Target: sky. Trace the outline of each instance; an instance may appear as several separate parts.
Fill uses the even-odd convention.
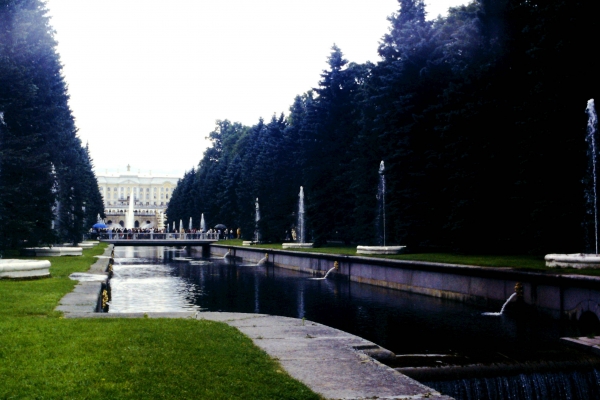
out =
[[[70,97],[69,103],[83,144],[88,143],[97,173],[125,172],[128,164],[133,172],[179,175],[197,166],[210,142],[205,139],[215,126],[215,121],[226,119],[250,126],[256,124],[261,117],[268,121],[275,114],[287,114],[294,98],[317,86],[333,44],[339,46],[348,62],[378,62],[377,46],[389,27],[387,17],[398,10],[398,0],[305,0],[301,1],[263,0],[226,0],[212,1],[190,0],[46,0]],[[429,18],[445,15],[448,7],[464,4],[466,0],[428,0],[426,4]]]

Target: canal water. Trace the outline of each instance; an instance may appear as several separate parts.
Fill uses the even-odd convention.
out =
[[[188,257],[183,250],[159,247],[116,247],[115,252],[114,276],[111,280],[111,299],[108,312],[223,311],[271,314],[314,321],[358,335],[398,354],[453,353],[468,353],[477,348],[477,354],[504,352],[528,352],[556,346],[559,337],[578,335],[577,327],[534,314],[521,315],[483,316],[482,312],[499,311],[432,297],[336,279],[334,275],[326,280],[311,280],[311,275],[280,268],[247,264],[228,265],[217,259],[210,260]]]

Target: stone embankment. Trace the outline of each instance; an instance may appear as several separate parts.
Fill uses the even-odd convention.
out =
[[[520,288],[520,297],[523,302],[555,318],[579,319],[584,312],[594,313],[600,320],[600,277],[592,276],[556,274],[522,271],[511,268],[482,267],[452,264],[341,255],[219,245],[212,244],[211,251],[212,255],[221,256],[229,251],[232,257],[250,262],[256,262],[267,255],[269,262],[275,266],[322,276],[338,263],[339,267],[332,274],[332,279],[342,279],[405,291],[481,305],[491,308],[499,308],[515,291],[515,286]]]

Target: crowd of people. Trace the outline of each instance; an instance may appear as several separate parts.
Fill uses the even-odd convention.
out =
[[[158,229],[153,227],[147,228],[126,228],[118,226],[119,227],[112,227],[92,229],[90,233],[94,236],[107,239],[166,239],[170,238],[189,239],[200,239],[204,236],[207,238],[212,238],[220,240],[225,239],[235,239],[235,234],[233,229],[210,229],[205,232],[201,229],[181,229],[180,231],[164,229]],[[238,235],[239,237],[239,228]]]

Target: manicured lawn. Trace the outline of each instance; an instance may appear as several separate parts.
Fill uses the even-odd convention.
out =
[[[408,253],[410,254],[390,255],[371,255],[367,257],[373,257],[391,259],[420,261],[466,265],[486,267],[494,267],[513,268],[521,270],[530,270],[538,272],[561,274],[575,274],[600,276],[600,270],[595,269],[551,268],[546,267],[543,255],[536,256],[532,255],[475,255],[444,253]],[[338,254],[350,256],[356,256],[356,246],[328,245],[319,248],[285,249],[292,251],[332,254]],[[252,245],[252,248],[265,248],[281,250],[282,248],[281,244],[261,244],[259,245]],[[220,241],[219,244],[242,246],[242,240],[228,240],[226,241]]]
[[[65,319],[53,310],[61,297],[72,289],[76,282],[67,278],[71,272],[86,271],[94,260],[93,255],[102,253],[102,249],[84,250],[84,257],[52,257],[51,278],[31,281],[0,280],[0,394],[0,398],[62,399],[66,398],[141,399],[180,399],[187,398],[210,399],[318,399],[319,397],[302,384],[290,378],[277,363],[252,344],[251,340],[232,327],[222,323],[183,319]]]

